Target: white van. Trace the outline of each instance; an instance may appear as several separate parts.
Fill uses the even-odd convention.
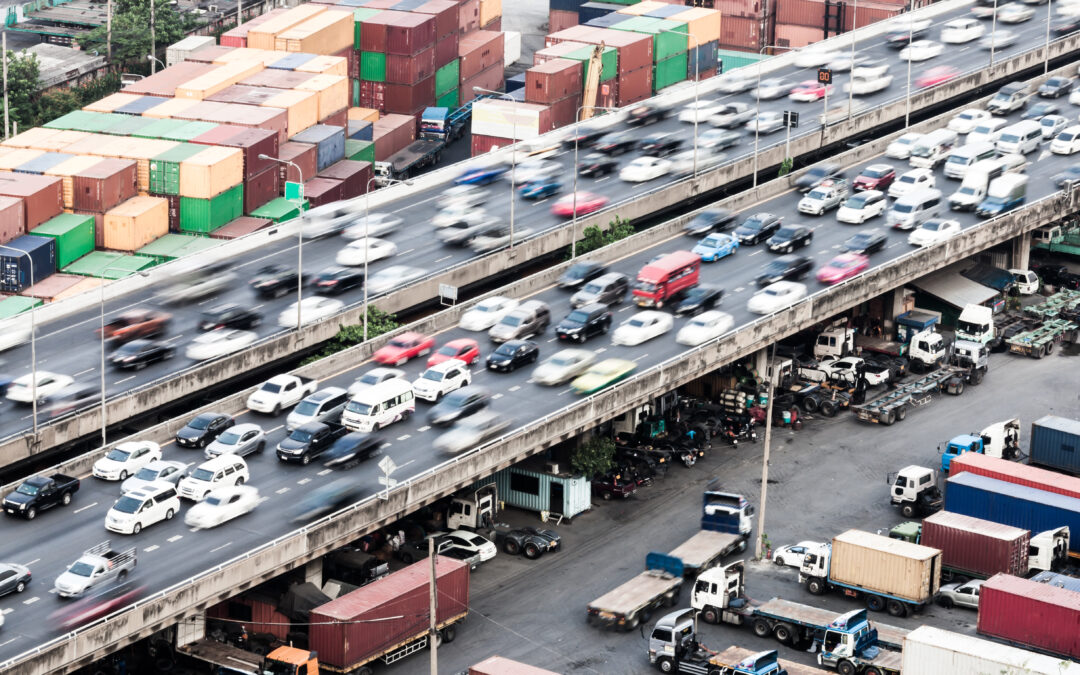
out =
[[[415,400],[412,384],[402,378],[393,378],[358,392],[346,405],[342,418],[342,424],[351,431],[370,432],[411,416],[415,410]]]
[[[932,132],[917,141],[912,148],[909,163],[913,168],[935,168],[943,162],[958,144],[959,136],[955,131],[943,127]]]
[[[924,189],[901,197],[894,203],[887,216],[887,223],[892,227],[903,230],[912,230],[922,225],[925,221],[940,216],[942,193],[936,189]]]
[[[224,485],[240,485],[249,480],[249,471],[244,459],[234,454],[224,454],[204,462],[189,473],[189,475],[181,480],[178,490],[180,496],[195,501],[200,501],[213,490]]]
[[[995,117],[988,120],[984,120],[976,125],[973,131],[969,133],[966,139],[967,144],[986,142],[996,143],[1001,134],[1001,130],[1008,125],[1008,120],[1000,117]]]
[[[983,142],[972,144],[967,144],[954,149],[949,155],[944,166],[944,173],[947,178],[963,179],[969,168],[980,161],[994,158],[996,154],[995,144],[990,142]]]
[[[974,210],[985,198],[989,184],[994,179],[1004,174],[1007,170],[1005,163],[1001,158],[980,160],[967,170],[960,188],[948,197],[951,210],[966,211]]]
[[[180,501],[175,487],[169,483],[157,483],[153,482],[125,494],[108,510],[104,524],[108,530],[123,534],[137,534],[145,527],[164,520],[171,520],[180,509]]]
[[[996,144],[997,150],[1003,154],[1008,153],[1027,154],[1037,150],[1042,140],[1042,129],[1040,123],[1034,120],[1024,120],[1002,129],[1001,134]]]
[[[327,387],[308,396],[298,403],[286,418],[286,428],[290,432],[303,425],[313,422],[336,422],[342,413],[348,400],[348,395],[345,389],[338,387]]]

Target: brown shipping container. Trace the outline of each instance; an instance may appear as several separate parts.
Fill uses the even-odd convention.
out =
[[[755,52],[760,48],[761,36],[761,23],[759,19],[746,17],[724,16],[721,25],[721,37],[720,44],[721,48],[744,50]]]
[[[585,26],[576,26],[547,36],[544,46],[551,46],[561,42],[570,41],[596,45],[602,43],[617,50],[619,72],[622,73],[653,65],[653,39],[651,35]]]
[[[406,115],[413,115],[421,111],[426,107],[432,105],[434,101],[434,75],[413,85],[387,84],[385,90],[386,94],[385,107],[387,112]]]
[[[824,25],[825,3],[815,0],[783,0],[777,4],[775,20],[777,24],[799,25],[822,28]]]
[[[621,73],[617,79],[617,87],[618,103],[619,107],[648,99],[652,94],[652,77],[653,73],[651,65],[633,71]]]
[[[435,47],[430,47],[411,57],[391,53],[386,55],[386,82],[394,84],[404,84],[409,85],[414,84],[434,74],[435,70]]]
[[[243,190],[244,213],[249,213],[279,196],[281,191],[280,173],[275,165],[266,169],[261,173],[245,180]]]
[[[504,69],[503,65],[500,61],[470,79],[463,82],[460,88],[459,97],[462,104],[472,100],[476,95],[474,87],[478,87],[484,89],[498,91],[502,90],[504,83]]]
[[[185,61],[165,69],[125,87],[122,91],[128,93],[169,97],[173,97],[178,87],[189,81],[215,69],[215,65]]]
[[[353,80],[357,80],[360,79],[360,56],[361,52],[353,49],[348,56],[348,77]]]
[[[550,104],[581,92],[583,87],[582,76],[582,62],[574,60],[562,59],[553,59],[528,69],[526,73],[525,101],[529,103]]]
[[[386,53],[409,56],[416,54],[433,46],[436,38],[435,19],[432,15],[409,13],[403,17],[393,16],[388,23]]]
[[[0,244],[4,244],[25,233],[25,208],[22,199],[14,197],[0,196]]]
[[[20,198],[24,201],[24,230],[28,232],[39,225],[61,213],[63,205],[61,178],[19,173],[2,173],[0,177],[0,196]]]
[[[20,292],[20,296],[38,298],[48,302],[54,301],[61,295],[86,278],[82,276],[61,274],[53,274]]]
[[[473,133],[471,136],[471,156],[474,157],[488,152],[494,149],[504,147],[512,143],[512,139],[506,139],[493,136],[487,136]]]
[[[559,100],[550,105],[551,111],[552,128],[555,129],[567,126],[573,124],[576,119],[577,111],[581,108],[582,102],[582,95],[579,94]]]
[[[341,181],[327,178],[322,178],[316,177],[307,181],[304,186],[304,195],[313,208],[331,203],[342,199],[343,190]]]
[[[529,665],[499,656],[492,656],[469,668],[468,675],[558,675],[555,672]]]
[[[485,31],[479,31],[459,39],[458,54],[460,59],[459,74],[462,83],[496,64],[503,67],[504,49],[504,34]]]
[[[579,16],[578,12],[565,10],[559,10],[551,9],[549,12],[549,32],[557,32],[579,25]]]
[[[333,126],[346,127],[348,123],[347,108],[342,108],[342,109],[329,115],[324,119],[319,123],[327,126]]]
[[[390,24],[408,16],[408,12],[400,12],[387,10],[365,19],[361,23],[361,42],[360,47],[361,51],[387,53],[387,38]]]
[[[317,150],[316,145],[289,141],[280,145],[278,157],[282,160],[294,163],[296,168],[282,164],[278,166],[282,184],[287,181],[298,182],[304,178],[308,178],[316,175],[317,167]],[[297,167],[302,175],[297,176]]]
[[[166,199],[168,206],[168,219],[170,232],[180,232],[180,195],[151,195]]]
[[[206,613],[207,618],[230,620],[241,614],[246,618],[250,617],[250,622],[245,622],[245,627],[254,632],[270,634],[285,642],[291,629],[289,617],[277,610],[277,603],[273,598],[256,591],[252,591],[229,599],[207,608]],[[218,231],[215,231],[213,236],[217,236]]]
[[[103,160],[99,157],[88,155],[80,155],[67,160],[46,170],[43,175],[60,177],[62,181],[63,204],[65,209],[74,208],[74,199],[73,176],[95,165]]]
[[[277,8],[244,22],[244,23],[222,34],[219,43],[223,46],[238,48],[246,47],[247,36],[249,31],[285,13],[289,8]]]
[[[136,195],[138,191],[137,165],[135,161],[123,159],[105,159],[77,173],[72,176],[73,208],[77,210],[98,213],[103,213]]]
[[[479,20],[479,0],[464,0],[459,7],[459,29],[462,36],[464,37],[479,29],[480,25]]]
[[[823,29],[819,27],[810,27],[799,25],[784,24],[778,23],[775,27],[775,38],[777,47],[789,47],[793,49],[802,48],[825,38]]]
[[[436,42],[435,49],[435,61],[434,65],[436,70],[446,65],[458,57],[459,36],[456,32],[452,34],[441,38]]]
[[[502,21],[501,17],[499,17],[486,24],[481,25],[481,30],[498,32],[502,32]]]
[[[121,251],[135,251],[169,232],[168,203],[165,199],[148,196],[137,196],[107,211],[104,218],[104,238],[103,245],[105,249]]]
[[[374,109],[379,112],[385,112],[385,94],[386,84],[384,83],[360,80],[360,103],[362,107]]]
[[[885,593],[919,603],[931,601],[940,586],[941,554],[939,550],[857,530],[849,530],[833,538],[830,578],[839,582],[881,593]]]
[[[759,17],[762,10],[762,4],[763,0],[713,0],[711,7],[721,12],[722,20],[727,20],[728,17],[743,16]]]
[[[845,31],[849,31],[855,28],[864,27],[876,22],[885,20],[897,16],[905,11],[905,4],[893,4],[885,2],[859,3],[856,10],[845,12]]]
[[[1080,593],[1063,588],[999,573],[981,585],[977,625],[978,633],[1027,646],[1059,656],[1080,660]]]
[[[269,227],[273,224],[272,220],[245,216],[233,220],[221,228],[214,231],[211,235],[212,238],[223,239],[235,239]]]
[[[1021,576],[1026,575],[1028,570],[1028,548],[1030,533],[1026,530],[954,513],[940,511],[923,520],[920,544],[942,550],[942,564],[946,567],[969,576],[988,577],[998,573],[1005,573]]]
[[[349,670],[400,644],[411,641],[427,631],[430,623],[429,582],[430,562],[421,561],[312,610],[310,615],[309,648],[318,652],[319,660],[335,668]],[[438,555],[435,566],[437,596],[435,624],[440,627],[467,614],[469,598],[469,566],[460,561]],[[371,630],[371,621],[377,621],[378,630]]]
[[[399,114],[390,114],[384,116],[373,124],[373,141],[375,145],[375,161],[383,161],[407,146],[415,140],[417,127],[416,120],[412,116]]]
[[[364,194],[372,177],[372,167],[369,162],[349,160],[342,160],[332,165],[318,174],[318,177],[340,180],[342,184],[342,199],[349,199]]]
[[[188,54],[185,58],[186,61],[190,61],[198,63],[215,63],[216,60],[231,52],[236,46],[220,45],[213,45],[203,48],[196,52]],[[224,35],[222,40],[224,43]]]
[[[456,35],[459,31],[459,4],[450,0],[430,0],[412,10],[414,13],[434,15],[435,19],[435,32],[436,40],[451,35]]]

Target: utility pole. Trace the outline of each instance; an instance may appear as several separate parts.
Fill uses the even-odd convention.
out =
[[[155,11],[156,0],[150,0],[150,24],[151,46],[151,53],[156,57]],[[151,73],[156,74],[156,60],[151,60]]]
[[[775,347],[774,342],[766,371],[767,385],[766,391],[768,399],[766,413],[766,422],[764,442],[764,451],[762,465],[761,494],[758,515],[758,532],[755,543],[755,557],[760,559],[762,552],[762,541],[765,533],[764,529],[767,498],[767,492],[770,452],[774,392],[773,387]]]
[[[112,58],[111,32],[112,30],[112,0],[108,0],[107,7],[107,58],[111,66]]]
[[[437,619],[437,598],[436,575],[436,558],[435,553],[434,538],[428,538],[430,569],[429,598],[430,630],[429,641],[431,658],[430,663],[430,675],[438,675],[437,660],[437,646],[438,642]]]
[[[237,27],[243,24],[243,13],[242,0],[238,0],[237,21]]]
[[[4,125],[4,138],[7,139],[9,135],[9,118],[8,95],[8,53],[6,45],[6,31],[2,32],[2,43],[3,63],[2,71],[3,79]]]

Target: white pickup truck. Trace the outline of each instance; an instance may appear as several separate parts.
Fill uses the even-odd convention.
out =
[[[825,360],[818,362],[816,366],[804,366],[800,368],[800,374],[806,379],[813,382],[838,382],[851,386],[855,386],[858,369],[862,366],[868,386],[876,386],[886,384],[890,378],[890,371],[888,367],[868,363],[859,357],[847,357],[839,359]]]
[[[316,392],[319,384],[315,379],[286,374],[273,376],[248,397],[246,404],[248,408],[254,411],[275,416],[279,415],[282,410],[295,405],[308,396]]]
[[[109,542],[105,541],[89,549],[63,573],[55,580],[54,587],[58,595],[65,598],[78,597],[95,587],[114,580],[122,582],[136,566],[136,549],[133,547],[124,551],[113,551]]]

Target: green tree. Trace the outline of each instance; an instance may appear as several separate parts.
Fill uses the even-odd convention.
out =
[[[23,130],[31,127],[36,123],[38,110],[37,98],[39,74],[40,70],[36,55],[24,51],[19,53],[7,51],[8,67],[8,89],[7,94],[10,120],[18,125],[19,129]]]
[[[353,347],[363,342],[363,324],[355,325],[341,326],[337,334],[325,343],[319,352],[304,359],[300,365],[305,365]],[[368,338],[370,339],[397,329],[400,325],[395,315],[381,311],[374,307],[368,307]]]
[[[611,470],[614,466],[615,443],[610,437],[593,436],[580,445],[571,458],[571,465],[575,472],[580,474],[591,480],[593,477]]]
[[[144,0],[118,0],[114,5],[112,28],[112,55],[115,62],[145,64],[147,55],[151,53],[150,14],[150,4]],[[183,38],[189,29],[194,27],[196,21],[189,15],[181,15],[165,0],[155,0],[154,33],[158,50]],[[108,47],[108,32],[106,26],[100,26],[83,37],[81,44],[84,49],[97,51],[106,55]]]
[[[602,230],[597,226],[586,227],[582,232],[583,238],[577,241],[576,254],[582,255],[606,246],[633,235],[635,231],[629,220],[616,216],[609,224],[607,228]]]

